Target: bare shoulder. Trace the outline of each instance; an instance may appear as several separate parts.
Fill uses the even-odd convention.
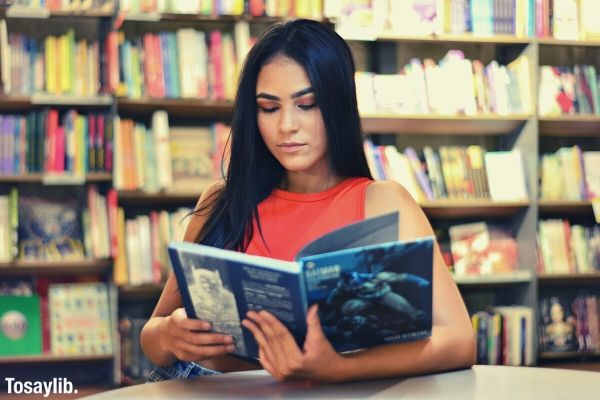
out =
[[[367,188],[365,202],[365,216],[370,217],[399,210],[403,210],[418,209],[419,207],[410,194],[402,185],[396,182],[387,180],[381,181],[373,181]]]
[[[194,241],[200,232],[211,211],[211,206],[216,194],[224,187],[224,180],[220,180],[212,183],[203,191],[194,208],[195,213],[191,215],[191,219],[188,224],[184,238],[184,241]]]
[[[410,194],[401,184],[393,181],[375,181],[368,186],[366,194],[365,205],[365,217],[369,218],[375,216],[395,211],[399,211],[399,239],[411,239],[417,237],[427,236],[433,234],[431,226],[423,211]]]

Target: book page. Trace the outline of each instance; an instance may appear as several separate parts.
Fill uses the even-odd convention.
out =
[[[370,245],[394,241],[398,240],[398,224],[399,216],[397,211],[395,212],[371,218],[349,225],[333,231],[311,242],[307,245],[297,254],[295,259],[298,260],[311,255],[315,255],[339,250]]]

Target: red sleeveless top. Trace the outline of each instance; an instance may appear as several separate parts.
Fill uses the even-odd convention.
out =
[[[364,219],[365,215],[365,201],[366,187],[373,181],[367,178],[360,177],[346,179],[335,186],[325,191],[316,193],[297,193],[276,189],[264,200],[258,206],[258,210],[264,241],[259,232],[255,221],[254,224],[254,234],[246,250],[247,254],[264,256],[289,261],[293,260],[297,252],[308,243],[320,236],[333,230]]]

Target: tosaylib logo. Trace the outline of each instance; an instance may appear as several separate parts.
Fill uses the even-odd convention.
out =
[[[40,394],[44,397],[47,397],[52,394],[77,394],[78,390],[74,388],[73,383],[66,378],[54,378],[50,381],[20,381],[13,377],[6,377],[5,380],[8,385],[8,394]]]

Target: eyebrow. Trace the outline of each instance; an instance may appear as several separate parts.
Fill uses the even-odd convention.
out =
[[[315,92],[314,91],[313,87],[309,87],[296,92],[291,95],[291,98],[295,98],[300,97],[306,94]],[[280,100],[280,98],[276,96],[269,94],[261,92],[256,95],[256,98],[263,98],[276,101]]]

